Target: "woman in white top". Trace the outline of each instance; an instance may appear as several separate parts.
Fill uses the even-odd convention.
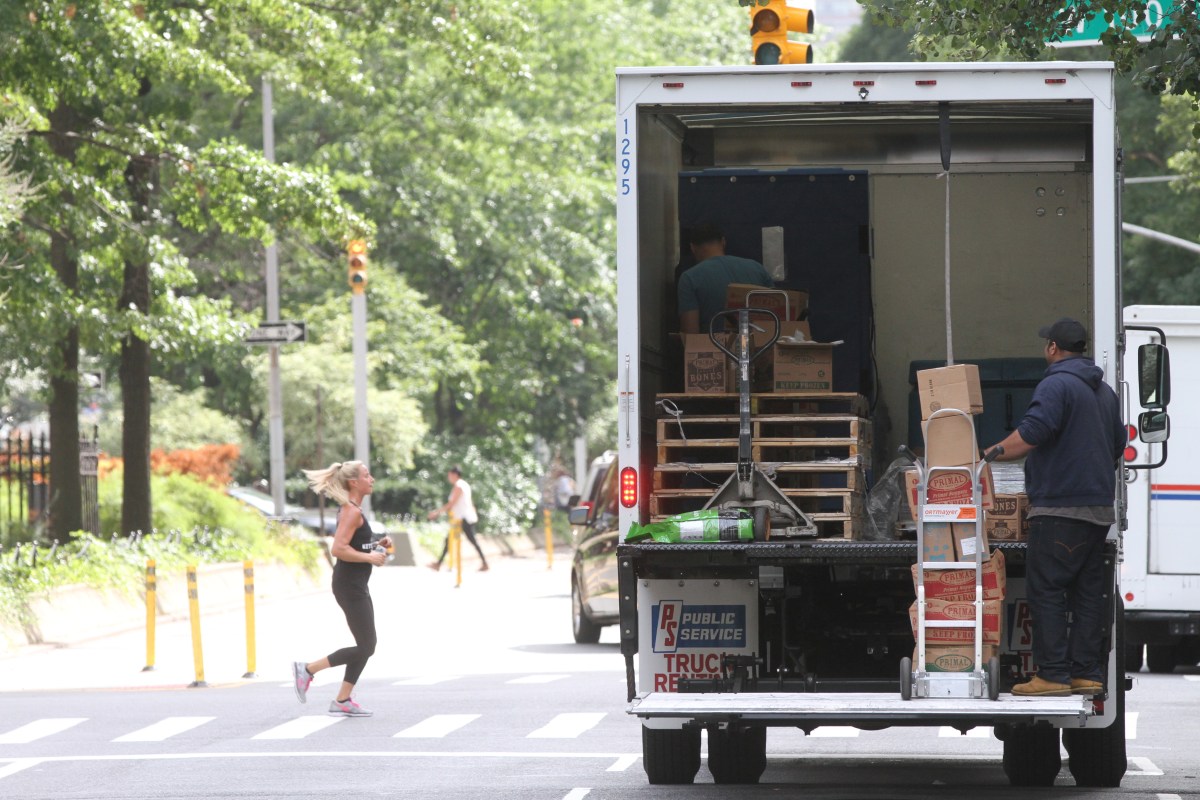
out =
[[[489,567],[483,552],[475,537],[475,526],[478,521],[478,515],[472,499],[472,490],[470,484],[463,479],[460,468],[455,466],[448,471],[447,478],[453,487],[446,503],[428,514],[428,519],[432,520],[443,513],[448,512],[460,521],[462,531],[479,554],[482,564],[479,571],[487,571]],[[448,535],[441,554],[438,560],[427,565],[434,570],[439,570],[447,554],[449,545]]]

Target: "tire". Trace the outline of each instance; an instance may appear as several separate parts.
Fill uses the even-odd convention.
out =
[[[1123,666],[1125,671],[1130,672],[1140,672],[1143,664],[1144,656],[1144,645],[1141,643],[1127,643],[1123,649]]]
[[[994,701],[998,700],[1000,689],[1000,670],[999,659],[993,656],[988,662],[986,669],[988,696],[990,700]]]
[[[912,662],[911,658],[906,656],[901,659],[900,664],[900,693],[902,700],[907,701],[912,699]]]
[[[577,580],[572,580],[571,602],[572,618],[572,630],[575,642],[582,644],[593,644],[598,642],[601,634],[601,626],[594,623],[588,616],[583,604]]]
[[[1117,717],[1108,728],[1072,729],[1063,731],[1063,743],[1069,754],[1068,767],[1078,786],[1093,788],[1119,788],[1127,768],[1124,690],[1124,681],[1119,679],[1116,693]]]
[[[709,729],[708,744],[708,767],[716,784],[757,784],[766,767],[766,727],[755,727],[744,729],[721,729],[714,727]]]
[[[1176,664],[1176,649],[1174,645],[1151,644],[1146,646],[1146,660],[1149,671],[1153,673],[1170,673],[1174,671]]]
[[[1012,786],[1027,787],[1052,787],[1061,767],[1061,756],[1059,748],[1059,730],[1045,725],[1016,727],[1003,741],[1003,769]]]
[[[653,785],[682,784],[692,784],[700,766],[700,728],[689,728],[674,730],[652,729],[642,725],[643,764],[649,783]]]

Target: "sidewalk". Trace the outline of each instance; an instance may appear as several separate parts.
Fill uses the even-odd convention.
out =
[[[479,573],[476,553],[465,554],[461,585],[456,587],[456,574],[445,569],[435,574],[420,560],[418,566],[376,568],[371,580],[380,643],[363,680],[417,675],[452,664],[458,674],[495,669],[503,659],[480,655],[486,650],[504,653],[528,622],[555,631],[555,642],[570,643],[569,606],[570,550],[556,545],[550,568],[545,551],[522,546],[509,555],[483,537],[491,570]],[[288,582],[256,576],[255,607],[254,677],[245,678],[249,665],[243,595],[220,606],[200,581],[202,676],[209,687],[254,681],[287,682],[292,660],[315,659],[351,642],[343,614],[329,592],[329,571],[325,568],[319,578]],[[129,629],[89,638],[87,628],[54,644],[21,646],[11,654],[0,653],[0,693],[35,690],[184,688],[198,679],[190,621],[184,616],[156,621],[153,671],[142,671],[147,663],[147,638],[144,621]],[[518,667],[538,671],[552,662],[542,659]],[[338,679],[341,670],[330,670],[329,680]]]

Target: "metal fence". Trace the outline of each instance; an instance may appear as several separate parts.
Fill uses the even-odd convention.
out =
[[[47,434],[17,434],[0,440],[0,541],[31,540],[47,525],[52,499],[52,487],[50,483],[50,449]],[[82,520],[84,530],[99,535],[98,468],[99,449],[97,432],[93,430],[92,438],[80,440],[80,471],[82,486]]]

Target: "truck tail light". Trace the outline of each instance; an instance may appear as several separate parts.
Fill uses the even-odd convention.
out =
[[[637,471],[632,467],[625,467],[620,474],[620,501],[623,507],[627,508],[631,508],[635,506],[637,501]]]
[[[1136,460],[1138,455],[1135,447],[1131,446],[1127,446],[1124,450],[1124,460],[1127,462],[1132,462]]]

